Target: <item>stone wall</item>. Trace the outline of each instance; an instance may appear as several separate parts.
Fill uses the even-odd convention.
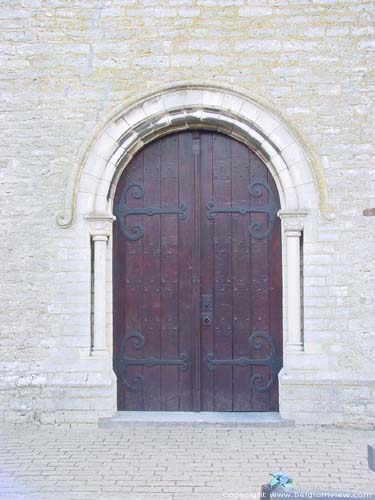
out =
[[[372,426],[375,407],[374,345],[375,217],[363,217],[363,209],[375,206],[374,144],[375,88],[373,83],[375,62],[374,1],[348,0],[50,0],[4,0],[0,8],[0,48],[2,109],[0,159],[2,234],[0,241],[2,274],[0,357],[0,415],[4,421],[66,424],[96,422],[98,417],[111,415],[115,408],[114,378],[106,360],[90,358],[91,292],[91,266],[89,236],[81,219],[69,230],[56,225],[56,215],[63,207],[67,183],[83,144],[117,106],[160,87],[197,82],[235,88],[264,104],[288,124],[322,163],[331,219],[318,214],[310,223],[304,243],[304,328],[305,352],[290,356],[281,379],[281,414],[298,422],[364,426]]]

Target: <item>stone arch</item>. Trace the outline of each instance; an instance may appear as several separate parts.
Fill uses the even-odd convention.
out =
[[[247,145],[260,156],[273,174],[279,191],[282,209],[287,210],[297,210],[301,208],[318,209],[324,214],[326,210],[325,186],[321,167],[307,147],[278,116],[262,105],[237,92],[212,86],[197,86],[170,88],[145,97],[117,111],[97,133],[85,148],[73,170],[68,186],[64,211],[56,217],[58,224],[63,227],[70,227],[78,215],[94,214],[103,216],[112,214],[112,201],[117,182],[123,170],[137,151],[146,144],[154,139],[175,131],[191,128],[202,128],[219,131],[234,137]]]
[[[70,228],[76,220],[85,223],[93,244],[94,264],[93,335],[91,356],[108,356],[108,341],[112,327],[106,313],[111,307],[108,290],[111,285],[111,278],[106,276],[106,264],[111,260],[107,243],[111,233],[111,225],[114,219],[112,212],[112,202],[118,180],[135,153],[146,144],[166,134],[183,130],[201,128],[224,133],[246,144],[264,161],[274,178],[279,192],[281,207],[279,214],[282,220],[284,230],[283,247],[285,270],[283,300],[286,322],[286,357],[288,351],[303,351],[303,341],[301,331],[300,282],[300,240],[306,215],[313,214],[312,221],[316,221],[316,214],[319,209],[323,216],[326,211],[325,185],[321,167],[308,148],[285,123],[265,106],[237,92],[212,86],[195,85],[170,88],[154,93],[116,111],[103,127],[96,131],[95,135],[84,148],[73,170],[68,185],[64,212],[58,215],[57,222],[61,227]]]

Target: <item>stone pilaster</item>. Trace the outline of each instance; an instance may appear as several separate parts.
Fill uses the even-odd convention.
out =
[[[278,214],[282,221],[282,226],[286,237],[287,253],[287,303],[288,313],[287,350],[292,351],[303,351],[303,344],[301,322],[301,277],[300,254],[301,237],[303,229],[304,220],[308,212],[305,210],[297,209],[299,210],[280,210]]]
[[[115,218],[112,216],[94,214],[86,217],[90,225],[90,232],[93,243],[94,263],[93,274],[94,272],[93,281],[94,292],[93,311],[93,335],[91,353],[92,356],[99,357],[108,356],[108,351],[106,337],[106,287],[107,283],[106,270],[107,246],[108,240],[111,233],[111,226]]]

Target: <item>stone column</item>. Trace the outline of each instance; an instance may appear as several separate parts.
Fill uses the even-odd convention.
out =
[[[292,351],[303,351],[303,344],[301,322],[301,279],[300,256],[301,235],[302,235],[304,219],[308,213],[307,210],[298,209],[300,210],[280,210],[278,214],[282,220],[282,224],[286,239],[287,271],[287,308],[288,312],[287,333],[287,350]]]
[[[95,357],[104,357],[108,355],[106,332],[106,298],[107,278],[106,273],[107,245],[110,234],[112,223],[115,217],[103,215],[91,215],[87,217],[88,222],[89,220],[91,237],[93,244],[94,261],[93,276],[93,293],[94,297],[93,304],[93,334],[91,355]]]

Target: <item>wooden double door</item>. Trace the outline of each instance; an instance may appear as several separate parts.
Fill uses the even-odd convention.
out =
[[[280,222],[277,216],[279,200],[275,184],[266,166],[247,146],[225,135],[208,131],[189,131],[169,135],[152,142],[137,154],[125,170],[119,182],[114,201],[115,222],[113,240],[114,344],[114,367],[118,380],[118,410],[223,411],[278,411],[278,386],[277,375],[282,365],[281,264]]]

